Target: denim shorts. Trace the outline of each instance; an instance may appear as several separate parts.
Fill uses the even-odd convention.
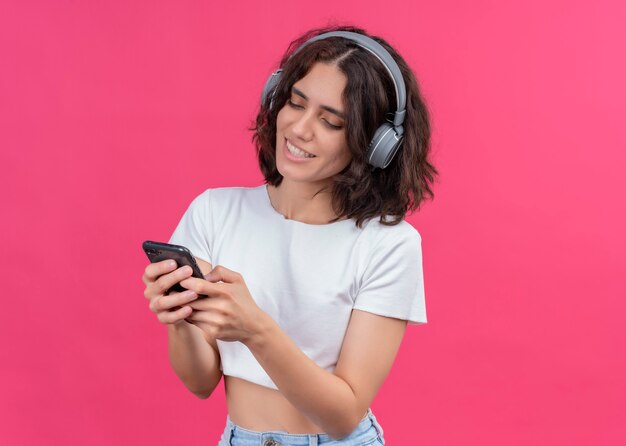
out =
[[[270,431],[262,432],[245,429],[233,423],[227,414],[226,426],[218,446],[315,446],[319,445],[330,446],[379,446],[385,444],[383,430],[370,408],[367,413],[352,433],[340,439],[336,440],[324,433],[314,434],[290,434],[285,431]]]

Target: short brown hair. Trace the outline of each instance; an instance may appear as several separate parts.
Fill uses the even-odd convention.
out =
[[[346,139],[352,158],[350,164],[333,178],[332,206],[338,217],[328,223],[334,222],[344,217],[355,219],[357,227],[361,228],[365,220],[379,216],[381,224],[396,225],[404,218],[407,212],[417,209],[424,198],[434,198],[431,186],[438,173],[430,161],[430,130],[429,114],[413,73],[401,56],[382,38],[367,34],[364,30],[351,26],[333,26],[309,30],[290,44],[281,61],[283,71],[281,79],[275,90],[272,107],[262,103],[254,125],[249,129],[255,132],[252,138],[256,146],[259,165],[266,182],[274,186],[279,186],[283,178],[276,166],[276,122],[278,113],[287,101],[294,83],[305,76],[316,62],[333,63],[347,76],[347,83],[342,97],[346,108]],[[316,35],[330,31],[350,31],[366,35],[381,44],[391,55],[399,66],[405,82],[407,95],[403,142],[394,158],[385,169],[374,169],[366,162],[366,150],[375,131],[397,107],[393,83],[387,71],[377,58],[351,40],[339,37],[332,37],[312,42],[290,57],[305,42]]]

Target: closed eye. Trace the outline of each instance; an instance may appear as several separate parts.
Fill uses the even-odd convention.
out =
[[[324,121],[330,128],[338,130],[342,128],[342,126],[340,126],[334,125],[329,122],[325,120]]]
[[[288,103],[291,107],[298,109],[300,109],[304,108],[304,107],[295,103],[290,99],[289,98]]]
[[[290,99],[289,98],[287,102],[290,107],[291,107],[295,109],[305,109],[303,108],[305,107],[295,103]],[[335,125],[331,123],[324,119],[323,118],[324,123],[330,128],[335,130],[339,130],[342,129],[342,126]]]

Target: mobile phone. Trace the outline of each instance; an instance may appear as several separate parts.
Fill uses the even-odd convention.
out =
[[[195,259],[189,249],[183,246],[166,243],[151,241],[144,241],[142,245],[143,249],[151,262],[154,263],[170,259],[175,260],[178,268],[188,265],[192,268],[193,272],[192,277],[204,279],[204,276]],[[166,295],[171,291],[182,292],[187,290],[177,283],[165,292]],[[206,297],[206,295],[199,295],[198,298]]]

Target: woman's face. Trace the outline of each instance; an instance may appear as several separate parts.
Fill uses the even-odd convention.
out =
[[[342,96],[347,81],[346,77],[334,64],[316,63],[307,74],[293,85],[290,98],[279,112],[277,118],[276,162],[278,171],[287,179],[299,182],[309,182],[325,185],[335,175],[343,170],[350,162],[352,157],[347,145],[345,126],[345,112]],[[305,152],[315,157],[305,157],[297,149]],[[289,149],[295,149],[296,154],[290,153]]]

